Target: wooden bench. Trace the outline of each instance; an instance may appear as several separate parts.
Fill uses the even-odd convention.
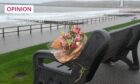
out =
[[[57,61],[54,57],[52,53],[51,53],[47,50],[42,50],[35,53],[33,58],[34,68],[34,73],[35,71],[34,78],[34,84],[85,84],[87,76],[92,67],[92,73],[93,75],[96,71],[98,67],[102,61],[103,58],[105,54],[108,47],[108,45],[110,38],[109,34],[105,31],[101,30],[95,30],[97,31],[93,31],[93,33],[86,43],[85,47],[82,51],[80,55],[77,59],[72,61],[65,64],[62,64]],[[49,59],[54,60],[51,62],[46,64],[42,61],[45,59]]]

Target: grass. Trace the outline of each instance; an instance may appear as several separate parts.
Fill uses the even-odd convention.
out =
[[[132,21],[125,23],[113,26],[106,28],[105,29],[105,30],[110,31],[117,29],[123,28],[124,27],[129,26],[133,24],[140,23],[140,20],[135,20],[133,21]]]
[[[45,44],[37,45],[32,47],[26,48],[12,52],[0,55],[0,75],[1,73],[0,80],[0,84],[32,84],[33,78],[33,72],[32,57],[33,53],[37,51],[37,50],[44,49],[48,49],[46,45],[48,43],[43,43]],[[16,74],[20,72],[25,72],[27,75],[22,79],[17,78],[15,75]]]
[[[48,48],[47,44],[49,43],[45,43],[43,44],[42,44],[26,48],[11,52],[3,54],[0,55],[0,84],[32,84],[33,78],[33,65],[32,63],[33,53],[37,51],[37,50],[44,49],[48,49]],[[134,21],[118,25],[107,28],[105,30],[109,31],[120,28],[134,24],[140,22],[140,20],[135,20],[137,21]],[[17,73],[21,73],[19,72],[24,72],[26,73],[25,77],[21,79],[17,77],[16,76]],[[90,33],[91,32],[87,33],[88,37],[92,34]]]

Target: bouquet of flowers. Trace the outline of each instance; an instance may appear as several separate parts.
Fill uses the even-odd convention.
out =
[[[61,35],[53,41],[50,47],[53,49],[52,52],[57,60],[62,63],[66,63],[67,62],[75,59],[80,55],[81,51],[83,48],[87,40],[87,39],[86,35],[82,32],[81,32],[80,28],[76,25],[73,25],[68,32],[61,32]]]

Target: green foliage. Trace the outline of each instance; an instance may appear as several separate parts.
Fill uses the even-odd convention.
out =
[[[32,58],[34,57],[32,57],[34,53],[38,50],[43,49],[49,49],[46,47],[46,43],[44,44],[43,44],[27,48],[26,48],[12,52],[4,54],[1,54],[0,57],[0,75],[1,73],[0,80],[0,84],[32,84],[33,78],[33,66],[32,61],[33,63]],[[21,79],[17,77],[16,76],[17,73],[21,73],[19,72],[24,72],[26,73],[25,77]]]
[[[106,28],[105,29],[105,30],[110,31],[117,29],[123,28],[124,27],[129,26],[133,24],[140,23],[140,20],[136,20],[132,21],[129,22],[125,23],[124,23],[117,25]]]

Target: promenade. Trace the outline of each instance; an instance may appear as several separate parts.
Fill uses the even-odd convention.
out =
[[[51,41],[57,37],[59,36],[57,35],[59,35],[61,31],[68,31],[69,27],[68,29],[69,26],[62,26],[57,30],[56,28],[52,28],[51,32],[49,29],[44,29],[43,32],[41,32],[38,30],[33,31],[31,35],[28,31],[27,31],[21,34],[20,34],[19,38],[17,35],[6,36],[5,38],[0,37],[0,52],[1,54],[4,53],[13,51],[24,48],[33,46],[34,45],[35,45],[48,42]],[[88,24],[80,25],[80,26],[82,29],[82,31],[87,32],[89,32],[97,29],[101,29],[112,26],[119,24],[124,23],[131,21],[133,21],[131,20],[135,17],[133,16],[131,17],[119,17],[115,19],[104,21],[97,22],[93,22],[91,25],[90,21]],[[138,16],[137,16],[138,18],[140,17]]]

